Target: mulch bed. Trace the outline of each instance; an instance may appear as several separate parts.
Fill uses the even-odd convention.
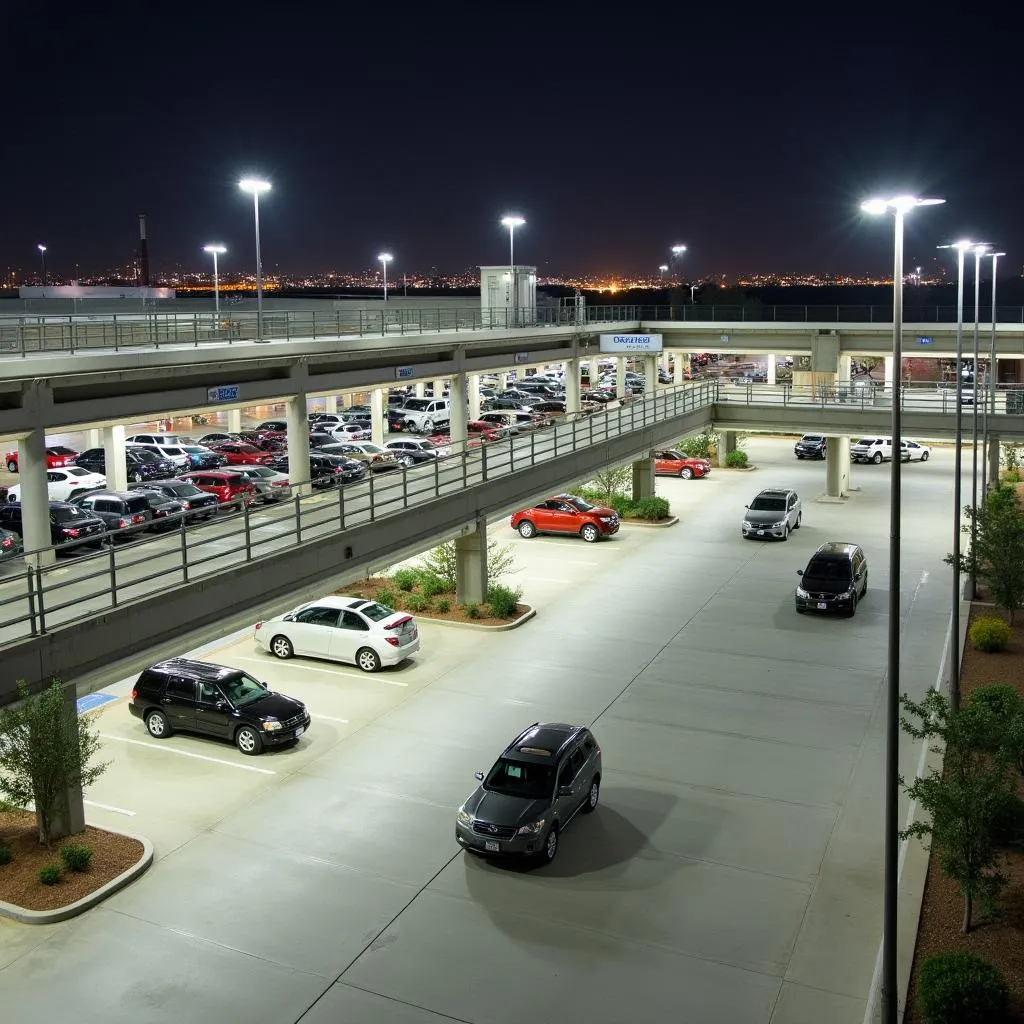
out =
[[[920,964],[932,954],[948,952],[970,952],[996,965],[1003,973],[1010,991],[1010,1011],[1006,1021],[1015,1024],[1024,1024],[1024,850],[1008,850],[1002,868],[1009,881],[1000,898],[1001,916],[995,921],[981,920],[975,905],[971,932],[965,936],[959,934],[964,902],[955,885],[941,874],[936,857],[931,857],[923,899],[912,974],[908,994],[905,1024],[925,1024],[916,1006],[916,986]],[[978,687],[997,683],[1010,684],[1024,695],[1024,625],[1016,623],[1007,650],[997,653],[978,652],[967,640],[961,670],[961,694],[965,697]],[[971,618],[998,614],[993,607],[976,603],[972,607]],[[1024,797],[1023,780],[1019,785],[1019,794]]]
[[[51,910],[67,906],[90,894],[137,863],[144,855],[144,847],[138,840],[89,826],[81,834],[56,842],[51,849],[39,843],[35,814],[25,811],[0,811],[0,841],[11,849],[13,857],[9,863],[0,867],[0,900],[30,910]],[[49,864],[60,864],[60,846],[67,841],[91,847],[93,854],[89,868],[82,872],[64,871],[60,882],[52,886],[42,884],[38,877],[40,869]]]
[[[464,607],[456,604],[452,595],[441,595],[450,601],[449,612],[440,612],[434,607],[421,611],[409,611],[414,615],[421,618],[443,620],[483,626],[507,625],[530,611],[530,606],[522,603],[518,604],[516,614],[509,617],[496,617],[484,613],[490,611],[486,602],[478,606],[480,612],[476,618],[469,617]],[[405,606],[405,599],[411,594],[419,594],[418,587],[409,592],[399,591],[393,581],[385,577],[367,577],[336,592],[348,596],[361,595],[368,599],[375,599],[379,589],[388,588],[396,599],[389,605],[400,611],[408,610]]]

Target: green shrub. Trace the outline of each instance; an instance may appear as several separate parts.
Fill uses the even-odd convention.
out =
[[[475,604],[467,604],[463,606],[468,619],[475,619],[480,617],[480,612],[478,606]]]
[[[587,487],[581,487],[576,489],[572,492],[577,496],[593,504],[605,504],[604,500],[600,493],[595,488]]]
[[[655,521],[668,518],[670,513],[670,505],[666,499],[659,497],[649,497],[638,500],[635,504],[634,514],[643,520]]]
[[[430,601],[426,596],[416,593],[409,593],[404,600],[405,607],[408,611],[416,613],[426,611],[430,605]]]
[[[690,457],[701,458],[709,458],[711,453],[717,446],[718,437],[714,432],[681,438],[674,447]]]
[[[437,611],[443,614],[449,612],[451,608],[451,601],[447,598],[442,597],[438,600],[436,605]]]
[[[1020,473],[1016,470],[1007,470],[1002,474],[1001,481],[1003,483],[1019,483],[1021,479]]]
[[[420,588],[422,593],[428,598],[432,598],[440,595],[446,593],[446,585],[444,580],[440,576],[427,572],[423,572],[420,577]]]
[[[402,569],[395,572],[392,577],[392,581],[399,590],[406,593],[411,592],[419,581],[419,573],[413,569]]]
[[[76,843],[67,843],[60,850],[61,859],[66,870],[81,872],[87,870],[91,862],[93,851],[91,847]]]
[[[514,616],[517,612],[518,603],[522,595],[521,587],[514,589],[500,585],[496,585],[488,588],[488,602],[490,606],[491,613],[494,617],[507,618]]]
[[[635,506],[633,500],[629,497],[625,495],[613,495],[611,499],[607,504],[611,508],[622,518],[633,516],[635,513]]]
[[[727,467],[732,468],[746,468],[748,464],[748,457],[746,453],[738,449],[734,449],[726,454],[725,462]]]
[[[58,884],[62,876],[62,870],[59,864],[54,863],[45,866],[40,869],[38,877],[42,884],[50,886]]]
[[[925,960],[920,973],[918,1001],[920,1009],[928,1024],[994,1024],[1004,1017],[1008,1003],[1008,987],[1001,973],[995,966],[980,958],[968,953],[937,954]]]
[[[1002,651],[1006,646],[1012,634],[1012,630],[1009,624],[1002,619],[994,616],[986,616],[975,619],[969,630],[969,637],[975,649],[986,652],[995,652]]]
[[[13,852],[7,844],[0,843],[0,866],[8,864],[13,860]]]
[[[386,586],[379,589],[375,597],[376,602],[387,607],[395,608],[397,601],[397,594]]]

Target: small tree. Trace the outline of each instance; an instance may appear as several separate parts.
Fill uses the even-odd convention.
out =
[[[422,568],[435,575],[444,583],[446,593],[455,593],[457,588],[457,555],[456,542],[452,540],[444,542],[431,550],[423,557]],[[487,584],[490,588],[511,571],[514,565],[514,550],[512,544],[499,546],[497,542],[492,540],[487,543]]]
[[[694,458],[710,458],[711,452],[717,449],[718,436],[712,432],[706,432],[701,434],[680,439],[675,447],[684,454]]]
[[[23,680],[18,683],[19,703],[0,710],[0,793],[16,806],[25,807],[34,802],[40,842],[49,846],[53,840],[71,833],[63,809],[69,790],[88,788],[104,773],[110,762],[94,763],[100,746],[98,737],[86,716],[79,716],[69,712],[62,683],[54,678],[50,686],[35,696]]]
[[[968,520],[962,531],[968,535],[974,530],[976,537],[975,546],[958,558],[961,572],[973,573],[985,582],[995,604],[1006,612],[1011,623],[1017,610],[1024,606],[1024,513],[1013,487],[1001,487],[985,497],[983,502],[979,507],[967,506],[964,510]],[[946,564],[955,565],[956,561],[951,553],[945,558]]]
[[[598,472],[593,479],[593,490],[599,495],[599,499],[606,505],[610,503],[614,496],[628,494],[632,483],[632,471],[630,467],[618,467]]]
[[[982,702],[973,703],[966,709],[954,711],[944,696],[932,690],[919,705],[904,695],[900,703],[911,718],[901,717],[901,728],[916,739],[940,739],[945,743],[944,771],[934,769],[908,785],[901,776],[900,782],[908,796],[926,811],[931,821],[916,822],[900,833],[902,839],[928,837],[938,853],[941,871],[958,885],[964,900],[961,934],[970,931],[974,901],[978,901],[986,914],[992,913],[1006,879],[998,870],[1000,862],[998,843],[999,826],[1014,795],[1015,784],[1005,751],[984,752],[985,741],[994,731],[990,707]]]

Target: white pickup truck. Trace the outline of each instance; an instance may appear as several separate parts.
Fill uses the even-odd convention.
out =
[[[409,398],[400,410],[403,428],[408,431],[429,434],[437,433],[448,428],[451,416],[450,401],[443,399],[421,398]]]

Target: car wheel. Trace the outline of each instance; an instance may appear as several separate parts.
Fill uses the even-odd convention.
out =
[[[857,596],[855,591],[851,598],[849,610],[846,613],[846,617],[854,617],[856,612],[857,604]]]
[[[868,575],[865,571],[864,578],[863,587],[861,593],[861,599],[867,596],[868,588]]]
[[[680,472],[680,478],[688,480],[693,478],[693,470],[688,467],[683,467]]]
[[[131,478],[133,482],[138,483],[143,482],[143,476],[140,471],[136,471],[132,474]]]
[[[254,756],[260,754],[262,750],[262,739],[255,729],[251,726],[245,725],[238,730],[235,736],[235,744],[242,753],[250,756]]]
[[[582,813],[592,813],[598,806],[600,791],[600,779],[596,775],[591,781],[590,787],[587,800],[582,809]]]
[[[920,461],[924,462],[928,460],[930,453],[926,451],[922,452]]]
[[[788,541],[791,530],[787,522],[787,524],[784,529],[784,532],[781,539],[784,542]]]
[[[423,426],[423,434],[432,434],[434,431],[434,421],[429,418],[424,421]]]
[[[802,461],[804,458],[805,457],[801,454],[797,454],[797,458]]]
[[[798,517],[794,526],[794,529],[799,529],[802,524],[802,512],[798,513]]]
[[[544,864],[551,864],[556,857],[558,851],[559,833],[557,823],[550,828],[545,838],[540,857]]]
[[[381,660],[378,654],[371,648],[367,647],[363,647],[356,653],[356,665],[365,672],[370,673],[378,671],[381,667]]]
[[[600,536],[598,529],[592,524],[585,524],[581,530],[580,535],[585,542],[592,543],[597,541]]]
[[[805,614],[805,609],[800,607],[798,603],[795,606],[795,610],[798,614],[802,615]]]
[[[880,452],[876,452],[873,457],[871,461],[875,464],[880,464],[883,460],[882,454]]]
[[[7,468],[9,472],[14,473],[18,473],[18,463],[12,459],[7,461]]]
[[[158,710],[154,710],[149,713],[145,720],[146,727],[149,733],[153,738],[162,739],[170,735],[172,730],[164,713]]]
[[[521,537],[525,539],[531,539],[536,535],[537,531],[533,523],[528,520],[522,520],[518,526],[518,531]]]
[[[415,432],[416,429],[416,425],[414,421],[410,419],[405,422],[404,429],[410,432]]]
[[[273,654],[280,659],[285,660],[291,658],[294,654],[294,649],[292,644],[288,638],[282,635],[275,635],[271,641],[270,645],[270,649]]]

